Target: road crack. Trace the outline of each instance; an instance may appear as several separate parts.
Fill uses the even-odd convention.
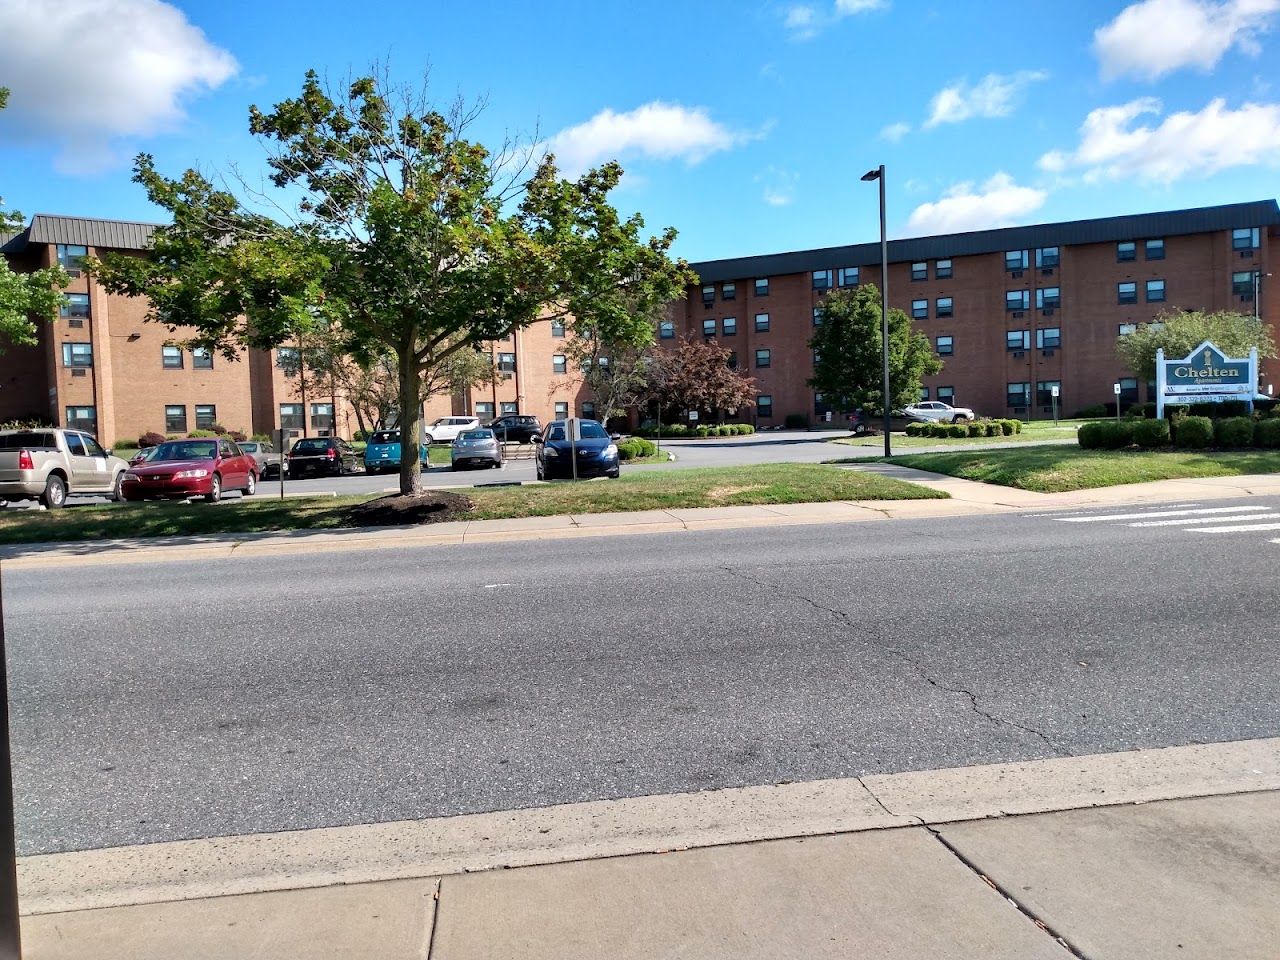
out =
[[[773,584],[750,576],[730,566],[720,565],[721,569],[729,575],[783,596],[802,601],[815,609],[841,620],[871,644],[897,658],[909,666],[929,685],[942,692],[966,697],[973,712],[994,724],[1012,728],[1038,738],[1050,751],[1059,756],[1070,756],[1069,752],[1059,747],[1043,732],[1034,728],[1000,716],[981,707],[978,694],[963,687],[951,686],[931,675],[925,665],[905,651],[894,646],[886,640],[882,633],[864,624],[857,624],[845,611],[825,605],[802,593],[783,591]]]

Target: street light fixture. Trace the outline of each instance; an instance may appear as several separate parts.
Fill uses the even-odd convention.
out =
[[[887,249],[885,182],[885,165],[881,165],[860,177],[863,182],[879,181],[880,238],[881,246],[881,285],[882,317],[883,391],[882,403],[883,418],[884,456],[888,458],[891,454],[890,428],[891,424],[890,405],[889,337],[887,279],[888,266]]]

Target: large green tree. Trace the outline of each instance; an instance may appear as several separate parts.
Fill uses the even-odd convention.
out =
[[[882,316],[880,292],[874,284],[864,284],[852,290],[839,290],[824,296],[818,317],[818,325],[809,344],[814,351],[814,375],[807,381],[832,409],[839,411],[861,408],[874,412],[883,412],[883,385]],[[923,377],[941,372],[942,362],[934,353],[928,336],[915,329],[910,317],[900,309],[890,308],[889,316],[890,410],[904,407],[918,400]]]
[[[56,318],[63,299],[62,291],[70,280],[67,274],[59,265],[23,273],[12,271],[5,256],[0,255],[0,353],[6,345],[31,346],[38,343],[38,320],[51,321]],[[24,217],[18,211],[5,211],[0,197],[0,235],[22,231],[24,224]],[[9,90],[0,86],[0,110],[7,105]]]
[[[1276,358],[1276,346],[1270,326],[1251,315],[1224,311],[1212,312],[1175,310],[1161,313],[1154,322],[1138,324],[1134,332],[1119,337],[1116,346],[1117,353],[1124,364],[1141,379],[1149,381],[1156,379],[1156,351],[1163,348],[1166,359],[1184,358],[1201,343],[1208,340],[1230,357],[1245,357],[1256,346],[1260,358]]]
[[[240,199],[191,169],[176,181],[158,175],[149,157],[140,156],[134,177],[174,221],[158,231],[150,259],[113,257],[95,266],[108,289],[151,297],[153,320],[196,329],[196,341],[232,354],[241,346],[272,347],[322,324],[343,334],[343,350],[359,363],[389,352],[396,364],[402,434],[401,493],[416,491],[420,475],[418,440],[424,385],[460,351],[472,350],[543,318],[560,318],[577,333],[590,332],[609,342],[649,343],[651,305],[677,298],[694,278],[683,263],[669,259],[674,229],[645,240],[640,216],[622,219],[607,198],[623,172],[612,162],[571,181],[560,177],[553,158],[506,146],[491,153],[468,133],[478,113],[460,104],[443,112],[432,107],[425,88],[396,87],[377,71],[334,92],[309,71],[299,95],[266,111],[250,108],[250,129],[266,145],[274,194]],[[297,209],[288,223],[258,213],[265,201]]]

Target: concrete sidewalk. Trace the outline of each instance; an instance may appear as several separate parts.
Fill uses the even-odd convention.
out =
[[[965,958],[1143,960],[1163,958],[1275,958],[1280,931],[1280,740],[1261,740],[618,801],[366,827],[304,832],[29,858],[20,865],[26,957],[47,960],[94,958],[416,958],[420,960],[654,958]],[[226,896],[185,897],[182,874],[200,891],[284,845],[316,859],[330,881],[299,875],[249,878],[267,889]],[[130,869],[168,874],[175,886],[148,889],[120,884]],[[378,838],[376,856],[388,880],[360,873],[367,846],[350,842],[364,833]],[[48,911],[87,887],[86,905],[124,894],[130,905]],[[429,838],[428,860],[405,857]]]
[[[1054,494],[1039,493],[977,482],[883,463],[846,465],[850,469],[890,476],[946,493],[948,499],[851,501],[661,510],[452,522],[411,526],[187,537],[0,546],[0,558],[8,568],[176,559],[211,559],[311,552],[456,545],[465,543],[518,541],[885,520],[935,518],[1032,510],[1049,511],[1130,503],[1178,502],[1249,496],[1280,495],[1280,474],[1160,481]]]

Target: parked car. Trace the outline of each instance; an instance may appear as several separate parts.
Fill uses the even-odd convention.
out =
[[[620,464],[617,447],[603,425],[593,420],[580,420],[582,438],[571,443],[568,437],[565,420],[556,420],[549,423],[540,436],[535,438],[536,450],[536,475],[539,480],[570,478],[574,475],[573,458],[576,452],[577,476],[581,478],[604,476],[616,479],[620,473]]]
[[[883,430],[883,417],[879,414],[872,413],[859,409],[848,416],[851,431],[856,435],[862,435],[869,432]],[[890,432],[902,432],[910,422],[925,422],[922,418],[908,414],[899,410],[890,411]]]
[[[358,469],[359,461],[353,447],[346,441],[337,437],[300,438],[293,445],[286,458],[287,469],[290,479],[302,479],[309,476],[340,476]]]
[[[374,474],[385,472],[398,472],[401,464],[401,435],[399,430],[378,430],[371,434],[368,440],[364,454],[364,465],[367,473]],[[420,444],[420,460],[424,468],[428,465],[429,453],[427,444]]]
[[[277,475],[282,468],[283,457],[275,451],[272,443],[259,441],[244,441],[237,444],[241,451],[252,458],[257,465],[257,470],[259,478],[265,478],[272,475]]]
[[[506,414],[489,422],[487,426],[502,442],[531,443],[534,436],[541,433],[542,427],[538,418],[532,415]]]
[[[480,427],[480,423],[477,417],[453,416],[440,418],[426,428],[424,439],[425,444],[438,443],[450,443],[463,431]]]
[[[946,403],[938,401],[924,401],[905,408],[905,413],[923,420],[954,423],[965,422],[976,418],[973,410],[969,408],[954,407]]]
[[[157,450],[156,445],[151,447],[141,448],[129,458],[128,463],[131,467],[149,460],[154,456]]]
[[[463,431],[453,442],[451,450],[451,463],[454,471],[474,466],[501,467],[503,458],[502,445],[500,440],[493,430],[486,428]]]
[[[53,509],[63,507],[68,496],[105,495],[119,501],[121,481],[129,465],[122,459],[110,454],[91,435],[77,431],[52,428],[0,431],[0,497],[6,501],[38,499],[46,508]]]
[[[203,496],[208,502],[218,502],[227,489],[237,489],[247,496],[255,494],[258,478],[256,461],[242,452],[234,442],[224,438],[196,439],[169,440],[157,445],[149,459],[129,468],[122,478],[121,491],[125,500],[167,499]]]

